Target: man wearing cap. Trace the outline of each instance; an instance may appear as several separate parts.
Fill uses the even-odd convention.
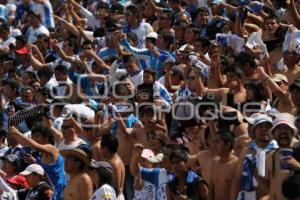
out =
[[[47,178],[45,173],[43,169],[40,165],[36,164],[30,164],[24,171],[19,174],[25,177],[29,185],[29,188],[15,190],[4,182],[1,176],[0,179],[0,189],[3,191],[12,193],[17,199],[22,200],[52,200],[54,196],[54,192],[52,187],[49,185],[51,184]],[[11,182],[13,180],[10,180],[9,183]],[[15,181],[12,183],[15,183],[16,179]]]
[[[81,145],[73,149],[63,150],[59,152],[64,156],[65,160],[65,172],[70,175],[70,179],[64,191],[63,198],[65,200],[87,200],[91,199],[93,190],[93,186],[92,181],[90,177],[87,172],[88,167],[91,161],[91,152],[90,148],[86,145]]]
[[[265,71],[263,67],[258,67],[256,70],[258,77],[264,85],[268,88],[275,94],[278,99],[278,104],[277,108],[279,112],[286,112],[293,113],[297,113],[297,108],[295,108],[295,107],[292,100],[290,92],[286,91],[285,91],[268,75]],[[274,79],[277,80],[277,79],[278,78]]]
[[[279,147],[280,148],[268,154],[266,158],[266,171],[264,184],[270,189],[268,191],[270,199],[284,200],[285,199],[281,191],[281,186],[284,179],[290,174],[291,170],[296,169],[300,169],[300,163],[296,161],[293,157],[293,153],[292,149],[294,137],[297,131],[297,129],[294,124],[294,117],[287,113],[282,113],[277,116],[273,122],[273,125],[270,131],[272,135],[277,142]]]
[[[250,133],[253,140],[248,146],[247,148],[243,150],[239,159],[234,179],[234,183],[232,189],[234,199],[235,198],[243,199],[260,198],[265,195],[266,195],[267,191],[260,183],[256,178],[257,176],[264,177],[265,173],[265,158],[267,154],[277,148],[277,142],[270,137],[269,131],[272,126],[272,118],[264,114],[259,114],[254,118],[254,122],[251,128]],[[258,183],[254,184],[258,181]]]
[[[20,73],[24,72],[25,71],[34,71],[34,69],[30,62],[30,58],[29,49],[25,46],[18,49],[17,49],[15,53],[17,58],[20,63],[20,64],[17,68]]]
[[[289,40],[288,38],[290,37],[285,37],[287,38],[285,42],[285,43],[289,43],[288,45],[288,49],[285,49],[283,53],[283,61],[287,68],[283,73],[288,79],[289,83],[290,86],[298,77],[299,79],[300,73],[299,63],[300,59],[300,42],[299,38],[300,34],[298,33],[292,33],[291,36],[291,41],[287,41]]]

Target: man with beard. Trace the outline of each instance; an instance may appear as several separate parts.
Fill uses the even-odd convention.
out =
[[[282,195],[281,188],[282,182],[285,180],[293,169],[300,169],[300,164],[292,157],[293,151],[292,152],[293,138],[298,130],[294,125],[294,117],[287,113],[280,113],[276,118],[273,123],[273,128],[272,126],[271,132],[275,140],[278,142],[279,148],[268,155],[266,159],[266,174],[264,183],[266,187],[269,187],[269,191],[270,199],[282,200],[287,199]]]
[[[234,179],[234,183],[232,189],[232,193],[235,200],[238,197],[238,199],[257,199],[265,195],[266,195],[268,188],[264,188],[259,181],[265,174],[265,155],[278,147],[276,141],[271,139],[269,132],[272,126],[272,119],[268,116],[264,114],[260,114],[254,119],[254,123],[251,129],[251,136],[253,140],[248,146],[241,154],[239,160],[235,178]],[[260,178],[256,179],[256,173],[257,171]]]

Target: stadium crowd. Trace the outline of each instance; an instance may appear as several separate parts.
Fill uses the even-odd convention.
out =
[[[300,0],[0,0],[0,200],[298,200],[300,196]]]

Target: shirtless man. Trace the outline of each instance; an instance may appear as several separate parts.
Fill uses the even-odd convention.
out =
[[[102,154],[104,160],[108,162],[112,166],[113,170],[113,182],[116,192],[118,199],[124,199],[123,195],[123,191],[125,178],[125,169],[123,161],[121,159],[117,153],[118,147],[118,141],[116,137],[110,134],[106,134],[102,136],[101,141],[101,156]]]
[[[188,150],[189,148],[189,153],[193,155],[193,154],[197,154],[200,151],[204,149],[204,143],[203,139],[206,126],[202,124],[195,119],[193,119],[191,120],[185,121],[183,124],[185,131],[186,134],[189,139],[189,141],[187,144]]]
[[[250,175],[254,174],[257,170],[260,177],[264,177],[265,168],[263,167],[265,162],[265,155],[276,148],[278,147],[276,141],[272,140],[269,134],[269,130],[271,129],[272,125],[272,119],[266,115],[262,114],[257,116],[254,120],[253,126],[250,131],[252,136],[253,140],[242,152],[239,158],[239,160],[231,189],[234,199],[237,199],[238,196],[241,197],[243,196],[245,200],[253,198],[253,197],[259,199],[263,196],[267,194],[268,190],[260,184],[261,183],[257,179],[258,185],[253,184],[251,185],[247,183],[253,183],[253,176]],[[246,160],[251,161],[255,160],[256,164],[256,168],[248,167],[250,166]],[[245,173],[249,170],[253,173],[251,174]]]
[[[299,169],[300,164],[290,155],[284,155],[284,152],[291,150],[293,144],[292,140],[297,130],[294,124],[294,117],[287,113],[282,113],[277,116],[273,123],[273,128],[272,126],[271,132],[274,138],[278,143],[279,149],[272,152],[266,157],[266,170],[265,183],[269,188],[270,200],[285,200],[285,199],[281,191],[281,186],[284,179],[288,177],[292,169]]]
[[[213,160],[217,157],[216,152],[216,139],[214,135],[209,133],[206,139],[207,141],[208,149],[206,150],[201,151],[194,155],[191,155],[189,161],[189,162],[192,166],[193,169],[199,171],[197,168],[199,169],[200,167],[201,174],[206,182],[209,184],[211,172],[211,168]]]
[[[91,152],[88,146],[83,144],[76,148],[65,150],[59,152],[64,156],[65,160],[65,171],[70,175],[70,179],[64,191],[63,196],[63,200],[80,200],[87,199],[85,200],[91,199],[93,192],[93,186],[92,181],[90,177],[87,172],[86,172],[90,163],[90,156]]]
[[[217,153],[220,157],[216,159],[212,162],[211,171],[210,182],[209,187],[210,185],[210,200],[231,200],[230,186],[231,187],[238,160],[238,158],[232,154],[232,150],[234,143],[234,138],[233,133],[225,131],[227,132],[220,132],[217,136]]]
[[[288,79],[288,84],[291,85],[296,79],[300,78],[300,67],[299,63],[300,59],[300,55],[298,54],[294,51],[290,52],[291,51],[287,51],[283,53],[284,64],[288,67],[287,68],[283,73]]]

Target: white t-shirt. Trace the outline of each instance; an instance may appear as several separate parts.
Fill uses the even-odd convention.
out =
[[[7,40],[3,41],[0,42],[0,48],[3,49],[9,49],[9,47],[11,44],[15,46],[15,42],[16,42],[15,38],[11,37],[10,36]]]
[[[130,76],[130,79],[134,85],[136,87],[141,84],[143,83],[143,70],[141,70],[141,71],[136,74],[135,74],[132,76]]]
[[[100,187],[100,188],[95,191],[91,199],[92,200],[116,200],[117,198],[114,190],[110,185],[106,184],[105,184]]]
[[[39,13],[41,15],[42,19],[42,23],[45,27],[50,28],[55,28],[55,23],[53,17],[53,9],[50,1],[46,0],[44,0],[43,3],[35,3],[33,4],[31,9],[36,13]]]
[[[86,144],[83,140],[79,138],[79,139],[67,145],[66,143],[65,145],[65,140],[64,138],[58,146],[58,149],[59,151],[64,150],[73,149],[77,147],[82,144]]]
[[[49,38],[49,34],[50,35],[48,30],[45,26],[41,24],[38,28],[34,29],[32,28],[34,27],[29,27],[29,28],[26,34],[28,42],[29,43],[31,44],[32,43],[36,42],[38,35],[43,34],[47,35]]]
[[[136,27],[138,28],[132,29],[131,28],[131,32],[132,32],[136,34],[138,39],[141,43],[142,44],[144,45],[145,43],[145,39],[147,35],[151,32],[153,32],[153,28],[152,27],[149,23],[143,22],[141,22],[140,26]]]
[[[135,190],[135,195],[134,200],[151,200],[155,199],[155,185],[147,181],[143,180],[143,185],[142,189],[138,191],[139,190]]]

